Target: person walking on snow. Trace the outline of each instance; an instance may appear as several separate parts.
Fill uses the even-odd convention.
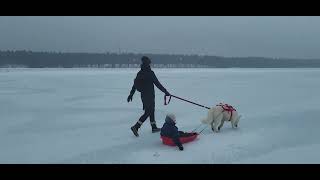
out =
[[[170,94],[161,84],[157,78],[155,74],[151,69],[150,65],[151,61],[148,57],[144,56],[141,58],[142,64],[140,65],[141,69],[139,72],[138,72],[131,90],[129,95],[127,99],[128,102],[132,101],[133,96],[136,90],[140,91],[141,95],[141,98],[143,106],[144,113],[139,119],[134,126],[130,127],[135,136],[139,137],[138,130],[147,118],[148,118],[149,116],[152,129],[152,133],[160,132],[160,128],[157,127],[154,114],[155,112],[155,94],[154,85],[163,92],[166,96],[170,96]]]

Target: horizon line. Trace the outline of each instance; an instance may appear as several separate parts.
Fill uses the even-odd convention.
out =
[[[204,54],[193,54],[173,53],[156,53],[144,52],[146,53],[139,52],[121,51],[117,52],[113,51],[97,52],[85,52],[69,51],[71,52],[63,51],[54,51],[46,50],[48,51],[30,50],[23,49],[17,50],[1,50],[0,48],[0,52],[6,52],[10,51],[17,52],[23,52],[42,53],[53,53],[60,54],[58,53],[67,54],[113,54],[121,55],[125,54],[144,55],[161,55],[180,56],[202,56],[213,57],[232,58],[255,58],[274,59],[281,59],[300,60],[320,60],[320,58],[299,58],[281,57],[277,57],[257,56],[224,56],[220,55]]]

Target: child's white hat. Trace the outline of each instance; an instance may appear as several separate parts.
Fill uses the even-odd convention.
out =
[[[176,122],[176,116],[172,113],[168,113],[167,116],[175,122]]]

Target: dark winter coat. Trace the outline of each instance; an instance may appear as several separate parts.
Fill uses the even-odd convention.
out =
[[[144,77],[144,81],[143,84],[144,84],[143,88],[141,92],[141,98],[143,105],[143,109],[149,108],[150,109],[154,109],[155,107],[155,94],[154,85],[156,85],[162,92],[166,93],[167,91],[161,84],[158,80],[155,74],[151,69],[149,65],[143,64],[141,66],[141,70],[138,72],[137,77],[140,73]],[[136,89],[135,85],[133,85],[131,90],[130,93],[132,95],[135,93]]]
[[[175,144],[179,147],[182,146],[182,145],[179,138],[180,137],[178,129],[175,125],[175,123],[171,118],[167,116],[165,120],[165,122],[162,128],[161,129],[160,135],[163,136],[165,136],[171,138]]]

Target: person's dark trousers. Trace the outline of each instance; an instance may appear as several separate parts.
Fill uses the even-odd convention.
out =
[[[144,114],[140,117],[138,121],[135,125],[135,126],[138,130],[144,122],[145,122],[148,117],[150,117],[150,122],[152,129],[156,129],[157,128],[155,120],[155,112],[154,108],[146,108]]]

